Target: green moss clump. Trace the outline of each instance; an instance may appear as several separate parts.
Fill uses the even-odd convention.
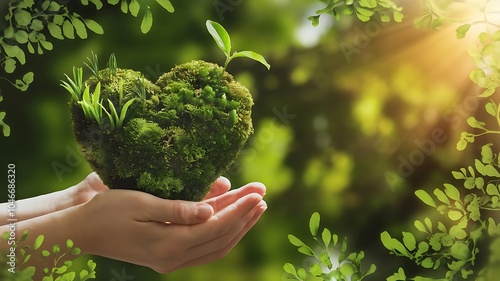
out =
[[[85,118],[80,106],[73,103],[72,112],[75,134],[84,154],[91,165],[110,188],[124,188],[144,191],[163,198],[199,201],[206,195],[216,178],[227,171],[253,130],[251,119],[252,98],[248,90],[238,82],[220,66],[202,61],[193,61],[175,67],[169,72],[161,76],[157,82],[153,83],[143,78],[141,73],[132,70],[118,69],[114,72],[107,69],[100,71],[100,78],[92,77],[85,82],[92,90],[101,82],[101,96],[104,102],[108,99],[118,108],[130,99],[137,99],[129,108],[122,128],[113,129],[108,120],[104,119],[102,126]]]

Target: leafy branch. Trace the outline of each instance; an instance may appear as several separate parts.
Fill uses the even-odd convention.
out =
[[[355,14],[358,19],[363,22],[369,22],[376,14],[382,22],[390,22],[391,17],[397,22],[402,22],[404,16],[402,12],[402,8],[397,5],[394,1],[390,0],[329,0],[327,1],[322,1],[327,3],[326,7],[317,11],[316,10],[316,15],[311,16],[308,18],[312,23],[315,26],[319,25],[320,16],[327,14],[333,15],[336,20],[340,20],[341,16],[351,16]]]
[[[408,258],[423,268],[435,270],[439,268],[446,268],[446,274],[440,279],[432,279],[419,276],[412,278],[407,278],[402,267],[392,276],[386,280],[390,281],[403,280],[455,280],[457,275],[467,280],[481,271],[474,267],[479,252],[478,241],[488,235],[493,239],[500,238],[500,226],[488,212],[500,212],[500,165],[498,154],[494,154],[491,148],[492,144],[482,146],[481,160],[476,159],[474,165],[452,172],[454,179],[462,181],[466,192],[461,191],[455,185],[446,183],[443,188],[436,188],[433,192],[434,197],[424,190],[418,190],[414,193],[421,201],[437,210],[441,216],[447,217],[442,221],[438,221],[436,226],[429,217],[414,222],[416,229],[425,235],[426,239],[417,243],[416,237],[410,232],[404,232],[402,241],[392,238],[387,231],[381,234],[382,243],[392,254]]]
[[[16,280],[33,280],[36,270],[35,266],[26,266],[27,262],[36,254],[41,255],[42,258],[53,258],[53,263],[52,267],[43,268],[44,278],[43,276],[42,281],[55,281],[76,280],[77,272],[70,270],[72,269],[73,261],[67,257],[70,255],[76,257],[80,256],[81,250],[77,247],[75,247],[73,242],[70,238],[66,240],[66,244],[64,249],[57,245],[53,245],[50,250],[41,250],[44,240],[44,235],[37,236],[32,247],[27,245],[21,247],[28,237],[28,231],[24,231],[20,239],[13,244],[12,247],[17,250],[19,247],[20,258],[16,257],[16,264],[23,266],[24,264],[25,268],[18,272],[16,272]],[[82,269],[78,274],[78,280],[83,281],[96,278],[95,272],[96,264],[93,260],[87,260],[87,269]],[[9,233],[7,231],[1,235],[7,242],[9,239]],[[61,263],[63,258],[68,259]],[[6,280],[11,280],[10,277],[6,277]]]
[[[319,249],[315,251],[295,236],[291,234],[288,236],[290,243],[297,247],[299,252],[315,260],[311,267],[305,268],[300,267],[297,269],[290,263],[286,263],[283,267],[289,278],[296,280],[305,281],[308,276],[319,277],[325,280],[331,280],[348,281],[346,280],[358,281],[375,272],[377,268],[373,263],[366,273],[361,270],[361,262],[364,257],[364,251],[347,254],[347,238],[344,238],[340,244],[340,252],[338,251],[339,241],[338,235],[332,233],[328,228],[324,228],[320,236],[319,232],[320,218],[320,214],[316,212],[311,215],[309,224],[310,232],[313,238],[317,243]],[[336,257],[338,263],[334,266],[333,262]]]

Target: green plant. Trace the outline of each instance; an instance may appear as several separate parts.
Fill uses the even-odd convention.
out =
[[[54,0],[9,0],[5,15],[0,15],[5,18],[6,27],[0,35],[0,65],[5,74],[14,74],[19,64],[23,65],[27,63],[26,53],[42,55],[46,51],[51,51],[54,47],[52,40],[74,39],[78,37],[86,40],[90,31],[96,34],[103,34],[104,30],[102,26],[92,19],[84,18],[76,12],[70,10],[66,5]],[[130,1],[124,0],[78,0],[81,4],[87,6],[91,3],[95,6],[96,10],[101,10],[105,4],[112,5],[119,5],[122,12],[126,14],[130,13],[134,17],[138,17],[143,10],[140,28],[143,33],[148,33],[152,26],[153,18],[148,1],[142,0],[134,0]],[[31,70],[18,79],[12,80],[0,74],[0,78],[6,81],[21,91],[26,91],[34,78],[34,74]],[[3,136],[10,136],[10,128],[3,120],[6,114],[5,112],[0,112],[0,124],[3,128]],[[169,12],[174,12],[174,8],[169,0],[155,0],[159,5]]]
[[[252,59],[257,61],[261,63],[269,69],[270,69],[270,66],[262,55],[259,54],[252,51],[242,51],[238,52],[234,51],[231,55],[231,42],[230,37],[228,33],[223,26],[218,23],[213,21],[207,20],[206,23],[207,31],[211,34],[217,45],[224,53],[226,56],[226,60],[224,64],[224,69],[226,69],[229,62],[235,58],[244,57]]]
[[[76,272],[72,267],[74,261],[67,256],[79,257],[81,250],[74,246],[72,239],[67,239],[64,249],[58,245],[54,245],[48,250],[41,250],[44,240],[44,235],[37,236],[32,247],[27,245],[23,245],[28,237],[28,232],[24,231],[20,239],[13,244],[13,248],[19,251],[20,257],[16,257],[16,263],[24,268],[15,274],[9,273],[4,276],[0,274],[1,280],[24,281],[32,280],[37,270],[43,270],[44,276],[41,281],[63,281],[78,280],[83,281],[96,278],[95,272],[96,264],[92,260],[88,260],[86,264],[87,268]],[[39,255],[43,258],[53,258],[52,268],[37,269],[33,266],[28,266],[27,262],[36,255]],[[9,238],[9,233],[7,232],[1,236],[7,241]],[[1,274],[6,273],[2,270]],[[63,258],[66,261],[62,262]]]
[[[367,276],[376,272],[376,266],[372,263],[366,273],[362,271],[361,265],[364,255],[364,251],[347,253],[347,238],[343,239],[339,246],[339,236],[332,233],[328,228],[324,228],[320,235],[319,233],[320,217],[319,213],[316,212],[311,215],[309,226],[310,232],[313,238],[317,243],[315,247],[310,247],[295,236],[291,234],[288,236],[290,243],[297,247],[299,252],[313,259],[312,265],[308,268],[304,268],[300,267],[296,269],[291,263],[286,263],[283,267],[289,278],[296,280],[309,280],[307,276],[317,277],[323,280],[353,281],[362,280]],[[318,248],[316,251],[312,248]]]
[[[328,5],[324,8],[316,11],[316,15],[308,17],[314,26],[318,26],[321,15],[328,14],[332,14],[337,21],[343,16],[350,16],[355,14],[358,19],[363,22],[367,22],[371,20],[373,16],[377,15],[382,22],[388,22],[391,20],[391,16],[397,22],[401,22],[403,19],[402,8],[397,5],[394,1],[390,0],[323,0]]]

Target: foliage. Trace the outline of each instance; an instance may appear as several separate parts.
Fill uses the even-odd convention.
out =
[[[332,233],[328,228],[324,228],[320,235],[319,233],[320,217],[319,213],[315,212],[311,216],[309,224],[310,233],[318,245],[316,250],[306,244],[302,240],[291,234],[288,236],[290,243],[297,247],[299,252],[313,259],[312,265],[308,268],[304,268],[300,267],[296,269],[291,263],[286,263],[283,267],[289,278],[296,280],[307,280],[308,276],[318,277],[322,280],[334,280],[345,281],[350,280],[354,281],[363,279],[367,276],[375,272],[376,267],[373,263],[366,273],[361,270],[361,262],[364,257],[364,251],[347,253],[347,238],[344,238],[340,244],[338,235]]]
[[[8,11],[5,17],[7,25],[0,37],[0,61],[3,71],[7,74],[14,73],[18,65],[26,65],[26,51],[32,54],[42,54],[53,49],[52,39],[62,40],[79,38],[86,39],[89,31],[98,34],[103,34],[104,30],[100,24],[91,19],[84,18],[77,13],[72,11],[65,5],[53,0],[43,0],[39,1],[29,0],[9,0],[8,5]],[[79,0],[81,4],[86,6],[90,3],[94,4],[96,10],[101,10],[105,4],[116,5],[120,4],[120,8],[123,13],[129,13],[136,18],[142,10],[141,32],[146,33],[152,28],[153,19],[150,7],[145,0],[108,0],[104,3],[100,0]],[[33,81],[34,73],[30,71],[14,82],[0,75],[0,77],[21,91],[26,91]],[[156,0],[157,3],[169,12],[175,12],[170,0]],[[6,113],[0,111],[0,124],[3,128],[3,136],[9,136],[9,128],[2,120]]]
[[[74,261],[68,258],[69,255],[76,257],[80,255],[81,251],[78,247],[75,247],[73,241],[67,238],[65,247],[62,247],[56,244],[51,247],[50,250],[42,250],[42,246],[44,241],[44,235],[37,236],[32,247],[28,246],[22,246],[22,244],[28,237],[28,231],[25,231],[21,237],[13,246],[16,250],[19,248],[20,257],[16,257],[16,264],[24,267],[21,271],[17,271],[15,275],[9,272],[8,276],[1,276],[2,280],[23,281],[33,280],[32,279],[36,272],[36,268],[33,266],[27,266],[27,262],[33,257],[37,255],[45,259],[53,259],[52,268],[43,268],[44,276],[41,281],[67,281],[78,280],[83,281],[96,278],[95,272],[96,264],[92,260],[88,260],[86,266],[88,267],[77,272],[74,268],[72,268]],[[2,236],[6,241],[9,237],[9,233],[5,232]],[[65,261],[61,263],[61,262],[64,257]]]
[[[351,16],[355,14],[358,19],[363,22],[368,22],[376,15],[383,22],[389,22],[391,19],[391,15],[395,22],[401,22],[403,19],[402,8],[397,5],[394,1],[390,0],[323,0],[328,5],[324,8],[316,11],[316,15],[308,17],[314,26],[319,25],[320,16],[324,14],[332,14],[337,21],[343,16]]]
[[[262,55],[256,53],[252,51],[245,51],[235,52],[231,55],[231,42],[230,37],[226,30],[225,30],[223,26],[218,23],[213,21],[207,20],[206,23],[207,29],[214,39],[218,47],[223,51],[226,56],[226,60],[224,66],[225,70],[230,61],[235,58],[240,57],[244,57],[252,59],[257,61],[263,64],[269,71],[270,66]]]
[[[407,257],[423,268],[435,270],[442,267],[446,268],[446,274],[440,280],[456,280],[458,274],[465,280],[477,275],[479,270],[474,267],[479,251],[478,241],[485,238],[486,232],[493,240],[500,235],[500,226],[487,211],[500,211],[500,179],[498,155],[493,153],[490,144],[482,147],[482,160],[476,159],[474,165],[452,172],[454,178],[463,181],[463,191],[454,185],[446,183],[443,188],[437,188],[432,192],[437,201],[428,193],[423,190],[416,190],[415,195],[426,204],[436,209],[446,220],[434,222],[428,217],[423,220],[416,220],[414,224],[417,230],[425,234],[426,240],[417,243],[416,237],[411,232],[403,232],[402,242],[392,238],[388,232],[381,233],[381,239],[384,246],[397,256]],[[408,280],[403,278],[404,270],[400,269],[397,273],[387,280]],[[423,280],[420,275],[411,280]]]

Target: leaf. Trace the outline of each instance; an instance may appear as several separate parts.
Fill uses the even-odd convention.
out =
[[[84,19],[84,22],[88,29],[92,31],[97,34],[101,34],[100,35],[104,34],[104,31],[101,25],[95,21],[90,19]]]
[[[37,250],[42,244],[44,240],[44,236],[43,235],[39,235],[35,240],[33,248],[33,250]]]
[[[67,239],[66,243],[66,247],[69,249],[73,247],[74,246],[74,242],[70,239]]]
[[[6,73],[13,73],[15,71],[16,67],[16,61],[14,59],[10,58],[6,58],[4,62],[3,61],[4,67],[4,69]]]
[[[320,277],[323,272],[323,271],[320,265],[316,263],[312,265],[309,269],[310,273],[314,276],[316,277]]]
[[[325,245],[325,248],[329,248],[328,247],[331,241],[332,236],[330,235],[332,235],[329,229],[325,228],[322,233],[322,239]]]
[[[450,184],[444,184],[445,190],[446,195],[451,199],[452,199],[456,201],[460,201],[460,193],[458,189],[454,186]]]
[[[464,179],[465,177],[463,173],[455,171],[452,171],[452,174],[455,179]]]
[[[14,18],[18,26],[26,26],[31,22],[32,18],[31,13],[28,12],[28,11],[21,9],[18,8],[14,13]]]
[[[433,262],[432,258],[428,257],[424,259],[421,264],[422,266],[423,267],[429,269],[433,267],[434,265],[434,260]]]
[[[310,231],[312,235],[312,236],[316,237],[317,236],[320,222],[320,216],[318,212],[314,212],[316,213],[313,213],[310,219],[309,226]]]
[[[319,25],[319,21],[320,17],[319,15],[315,15],[317,16],[312,16],[308,17],[308,21],[309,20],[311,21],[313,26],[315,26],[315,27]]]
[[[467,244],[463,242],[455,242],[450,249],[450,254],[455,258],[460,260],[467,259],[470,255],[470,251]]]
[[[307,271],[306,273],[305,269],[301,268],[299,268],[297,272],[297,274],[299,277],[300,278],[303,280],[305,280],[307,277]]]
[[[74,29],[75,29],[77,35],[82,39],[86,39],[88,35],[87,36],[87,32],[85,24],[79,19],[75,17],[71,17]]]
[[[290,263],[285,263],[283,267],[284,271],[292,275],[296,276],[296,270],[294,266]]]
[[[52,251],[54,254],[58,254],[60,252],[60,248],[59,245],[53,245],[52,250]]]
[[[65,20],[63,23],[62,28],[64,36],[70,39],[74,39],[75,38],[74,33],[74,28],[72,24],[69,20]]]
[[[416,240],[413,234],[409,232],[403,232],[403,242],[405,246],[408,250],[412,251],[416,249]]]
[[[24,44],[29,41],[29,36],[27,32],[23,30],[19,30],[14,34],[14,38],[18,43],[23,44]]]
[[[306,245],[304,245],[300,247],[299,246],[298,251],[301,253],[308,256],[315,256],[315,254],[313,250],[308,246]]]
[[[152,14],[149,8],[150,7],[148,7],[145,12],[144,16],[141,23],[141,32],[145,34],[148,33],[152,26],[153,20]]]
[[[475,117],[470,117],[467,119],[467,123],[468,123],[470,127],[480,129],[484,129],[485,123],[483,122],[478,121]]]
[[[42,252],[42,256],[46,257],[50,256],[51,253],[48,251],[47,250],[43,250]]]
[[[458,39],[464,39],[467,33],[470,29],[471,28],[471,24],[466,24],[459,26],[456,30],[456,34]]]
[[[463,217],[463,213],[459,211],[454,210],[450,210],[448,213],[448,216],[451,220],[456,221],[462,218]]]
[[[489,114],[496,117],[497,113],[498,107],[496,103],[492,101],[491,101],[485,105],[485,108],[488,114]]]
[[[417,219],[414,223],[414,225],[417,229],[418,230],[422,232],[427,233],[427,230],[422,222],[418,220]]]
[[[231,43],[229,35],[222,25],[216,22],[209,20],[206,21],[206,26],[209,33],[211,34],[217,45],[226,55],[228,57],[230,56],[231,48]]]
[[[435,202],[427,192],[423,190],[417,190],[415,193],[416,196],[422,201],[426,204],[432,207],[436,207],[437,206]]]
[[[240,57],[244,57],[252,59],[259,62],[265,66],[269,71],[270,67],[270,66],[262,55],[256,53],[252,51],[242,51],[240,52],[235,52],[232,56],[233,58]]]
[[[384,231],[380,236],[382,242],[385,248],[392,251],[394,249],[392,241],[393,240],[389,233],[386,231]]]
[[[467,146],[468,142],[465,140],[461,139],[461,140],[457,142],[456,149],[459,151],[463,151]]]
[[[48,22],[47,25],[47,27],[51,36],[57,39],[63,40],[64,38],[62,34],[62,32],[61,27],[56,24],[55,24],[52,22]]]
[[[355,266],[351,263],[347,262],[340,266],[339,271],[346,276],[352,276],[357,270]]]
[[[169,0],[156,0],[157,3],[161,5],[164,9],[171,13],[173,13],[175,10],[173,6]]]
[[[443,191],[437,188],[434,190],[434,194],[438,200],[445,204],[450,205],[450,202],[448,198]]]
[[[496,88],[494,87],[490,87],[488,88],[480,95],[478,96],[481,97],[489,97],[493,95],[496,91]]]
[[[288,238],[291,244],[295,246],[300,247],[305,245],[300,239],[295,236],[291,234],[290,235],[289,233]]]
[[[129,10],[131,14],[136,18],[140,10],[140,4],[136,1],[138,0],[132,0],[129,5]]]

